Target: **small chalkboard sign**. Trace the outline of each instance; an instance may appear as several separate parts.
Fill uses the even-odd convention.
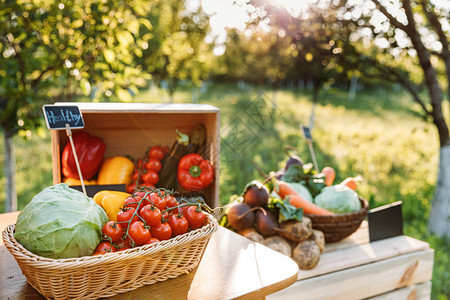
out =
[[[303,133],[304,138],[309,141],[312,141],[312,137],[309,127],[302,125],[301,124],[301,128]]]
[[[403,235],[403,229],[402,206],[402,201],[398,201],[393,203],[372,209],[368,211],[369,238],[371,242],[401,235]]]
[[[49,129],[67,129],[66,124],[68,124],[71,129],[84,128],[84,121],[81,113],[78,106],[66,106],[48,105],[44,105],[43,108],[46,124]]]

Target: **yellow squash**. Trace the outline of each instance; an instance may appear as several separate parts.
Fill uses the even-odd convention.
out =
[[[64,178],[63,182],[70,186],[77,186],[81,185],[81,181],[79,179],[67,177],[65,178]],[[84,180],[84,184],[87,185],[96,185],[97,183],[97,181],[95,180]]]
[[[104,190],[98,192],[94,195],[93,200],[104,209],[110,221],[117,221],[117,215],[121,208],[123,207],[125,199],[131,195],[125,192],[117,191]]]
[[[122,184],[129,185],[132,179],[132,175],[134,170],[134,163],[128,158],[124,156],[114,156],[116,157],[109,158],[104,161],[101,167],[98,175],[97,184],[101,185],[116,184]]]

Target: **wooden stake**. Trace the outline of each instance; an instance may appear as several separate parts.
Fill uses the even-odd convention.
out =
[[[308,144],[309,148],[313,161],[314,167],[316,172],[319,173],[319,171],[316,158],[312,143],[312,141],[308,141]]]
[[[307,141],[313,162],[314,166],[316,172],[319,173],[319,171],[315,154],[313,147],[313,141],[311,132],[309,127],[302,125],[300,125],[300,127],[302,131],[304,137]]]
[[[76,151],[73,141],[72,137],[72,133],[69,124],[65,124],[66,126],[66,131],[67,135],[69,138],[73,152],[75,161],[80,179],[83,192],[87,196],[86,188],[85,187],[83,178]]]

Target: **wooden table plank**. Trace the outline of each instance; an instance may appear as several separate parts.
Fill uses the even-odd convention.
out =
[[[219,227],[218,231],[212,236],[197,268],[189,274],[150,285],[142,287],[136,290],[123,294],[115,295],[112,299],[132,299],[148,298],[150,294],[152,299],[260,299],[271,293],[278,291],[294,283],[297,279],[298,267],[294,261],[288,257],[259,244],[253,242],[223,227]],[[0,299],[43,299],[26,281],[13,257],[5,247],[0,238]],[[8,224],[14,224],[18,213],[0,214],[0,229],[3,230]]]
[[[365,219],[361,224],[357,231],[356,231],[352,234],[346,238],[338,242],[332,243],[327,243],[324,250],[324,253],[335,251],[341,249],[343,249],[353,247],[360,245],[366,244],[370,242],[369,239],[368,223]]]

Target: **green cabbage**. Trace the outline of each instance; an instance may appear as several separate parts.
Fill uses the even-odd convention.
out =
[[[92,255],[96,247],[101,240],[101,231],[103,226],[108,220],[105,211],[90,198],[83,193],[70,188],[67,184],[63,183],[48,187],[35,196],[29,204],[20,212],[16,224],[14,236],[18,242],[34,254],[50,258],[65,258],[78,257],[88,255]]]
[[[311,194],[307,188],[302,184],[301,183],[287,182],[288,186],[294,190],[299,195],[305,200],[312,203],[313,201],[312,195]]]
[[[353,212],[357,211],[361,209],[361,204],[357,193],[348,187],[344,185],[331,185],[323,188],[320,194],[317,195],[314,200],[317,205],[330,211],[336,213],[346,213]]]
[[[287,182],[288,186],[292,189],[305,200],[312,203],[313,202],[313,198],[311,194],[307,188],[302,184],[300,183],[291,182]],[[280,197],[276,192],[274,189],[271,194],[271,197],[281,198]]]

